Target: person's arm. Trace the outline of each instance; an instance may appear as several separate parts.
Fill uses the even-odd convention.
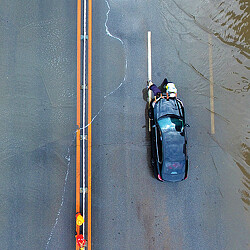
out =
[[[148,89],[153,91],[155,97],[156,96],[158,96],[156,95],[161,93],[161,92],[159,88],[154,84],[153,85],[152,81],[149,82],[150,86],[149,84]]]

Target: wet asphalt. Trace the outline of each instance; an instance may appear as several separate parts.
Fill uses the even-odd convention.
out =
[[[75,245],[74,237],[75,225],[74,217],[75,213],[75,161],[75,145],[74,134],[75,130],[76,94],[76,5],[65,1],[1,1],[0,8],[0,113],[1,120],[0,133],[0,197],[1,201],[0,210],[0,249],[73,249]]]
[[[200,3],[194,0],[192,4],[170,1],[94,1],[93,38],[93,116],[97,115],[92,125],[93,133],[93,219],[93,249],[249,249],[249,200],[247,200],[249,175],[247,174],[249,163],[246,157],[248,149],[244,150],[242,144],[247,145],[247,126],[249,114],[247,93],[237,94],[238,86],[247,86],[247,82],[239,82],[244,76],[247,80],[246,59],[243,55],[244,51],[226,42],[229,38],[224,35],[223,30],[215,20],[221,18],[220,23],[232,7],[238,10],[239,6],[221,6],[204,1]],[[150,143],[147,124],[146,105],[147,53],[147,30],[152,30],[152,52],[153,82],[160,86],[165,76],[176,84],[179,96],[183,101],[186,109],[187,121],[190,125],[188,133],[189,179],[180,183],[161,183],[154,179],[150,162]],[[212,36],[212,65],[214,82],[215,122],[215,134],[211,134],[211,111],[209,95],[210,91],[209,36]],[[225,14],[218,17],[218,9],[225,7]],[[242,65],[230,58],[241,58]],[[234,29],[227,31],[234,35]]]
[[[232,3],[203,1],[186,2],[161,0],[155,1],[101,1],[93,0],[93,69],[92,176],[92,246],[94,250],[121,249],[249,249],[249,243],[249,99],[248,95],[249,85],[249,33],[245,32],[248,14],[245,1]],[[60,1],[26,1],[1,1],[0,14],[0,115],[1,119],[0,134],[0,170],[0,249],[74,249],[75,216],[75,151],[76,87],[76,2]],[[147,30],[152,30],[152,53],[153,81],[159,86],[165,77],[176,83],[179,98],[184,102],[189,129],[188,134],[189,178],[181,183],[161,183],[154,178],[150,162],[150,144],[146,109],[147,51]],[[209,45],[209,36],[212,37],[212,59],[214,84],[215,122],[215,134],[211,134],[211,127]]]

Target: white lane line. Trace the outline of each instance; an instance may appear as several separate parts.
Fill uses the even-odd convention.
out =
[[[210,82],[210,102],[211,126],[211,134],[215,134],[215,130],[214,113],[214,88],[213,71],[213,66],[212,49],[212,45],[213,47],[212,41],[212,37],[210,33],[208,38],[209,42],[209,62]]]
[[[82,131],[83,137],[84,137],[85,137],[85,116],[86,103],[85,99],[86,91],[86,41],[87,37],[86,30],[86,0],[84,0],[83,6],[84,4],[83,23],[83,69],[83,82],[82,105],[82,121],[83,133]],[[84,219],[86,222],[85,205],[86,194],[85,189],[85,139],[86,138],[83,138],[82,143],[82,187],[83,191],[82,196],[83,194],[82,201],[82,210],[83,210],[82,214],[84,218]],[[83,229],[82,227],[83,232],[83,236],[85,239],[85,224],[83,224]]]

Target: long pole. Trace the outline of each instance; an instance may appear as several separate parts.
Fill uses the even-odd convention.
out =
[[[148,31],[148,81],[152,81],[152,68],[151,53],[151,31]],[[152,99],[152,92],[150,89],[148,92],[148,104],[149,106]],[[151,131],[150,120],[149,118],[149,131]]]

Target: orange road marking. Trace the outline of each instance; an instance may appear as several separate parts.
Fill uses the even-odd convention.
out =
[[[77,108],[76,123],[77,127],[76,138],[76,213],[81,211],[80,210],[80,121],[81,117],[80,112],[80,93],[81,87],[80,89],[81,79],[81,28],[81,0],[77,0]],[[79,234],[80,232],[80,228],[77,224],[76,227],[76,233]],[[77,244],[76,245],[76,250],[80,249],[79,248]]]
[[[92,111],[92,0],[88,0],[88,125],[89,123],[88,130],[88,211],[87,209],[88,215],[88,233],[87,231],[88,236],[88,240],[87,242],[88,246],[88,250],[91,250],[91,185],[92,171],[91,166],[92,136],[92,127],[91,123]]]

